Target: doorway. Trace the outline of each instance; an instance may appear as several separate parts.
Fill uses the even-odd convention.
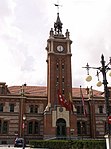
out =
[[[66,121],[64,119],[60,118],[56,121],[57,130],[56,128],[56,134],[57,138],[66,138]]]

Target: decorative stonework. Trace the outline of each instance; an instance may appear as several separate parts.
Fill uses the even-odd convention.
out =
[[[57,112],[56,110],[52,111],[52,127],[56,127],[56,123],[57,119],[62,118],[66,121],[66,127],[69,127],[69,111],[65,111],[67,110],[63,107],[62,106],[63,110],[64,111],[60,111],[60,108],[62,107],[57,107]]]

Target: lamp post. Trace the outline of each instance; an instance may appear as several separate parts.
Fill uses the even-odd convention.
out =
[[[81,131],[81,137],[83,141],[83,124],[82,119],[80,123]]]
[[[25,123],[26,117],[27,116],[23,115],[23,149],[25,149]]]
[[[106,113],[106,119],[107,117],[106,126],[106,134],[107,134],[109,139],[109,143],[107,145],[107,149],[110,149],[110,137],[111,133],[110,128],[110,124],[108,122],[108,117],[110,116],[109,101],[109,90],[107,86],[108,82],[107,81],[106,73],[110,70],[111,70],[111,68],[108,66],[111,65],[111,56],[108,64],[105,64],[105,62],[103,54],[102,53],[101,60],[101,67],[91,67],[87,64],[89,63],[87,63],[86,67],[82,67],[87,69],[87,75],[88,75],[86,79],[86,81],[91,81],[92,77],[89,75],[89,69],[93,68],[91,69],[96,69],[97,71],[97,75],[99,83],[98,81],[97,86],[101,86],[102,84],[103,83],[104,87],[104,95],[105,99]],[[99,81],[99,73],[102,73],[103,79],[103,81],[102,83]],[[111,76],[111,71],[109,75]]]

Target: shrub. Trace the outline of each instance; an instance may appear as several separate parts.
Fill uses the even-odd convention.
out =
[[[30,142],[30,146],[34,148],[41,148],[56,149],[106,149],[106,145],[105,140],[69,140],[71,141],[65,140],[47,140],[49,141],[41,140],[31,140]]]

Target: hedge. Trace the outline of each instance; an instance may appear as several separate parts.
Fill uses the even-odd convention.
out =
[[[30,146],[33,148],[40,148],[55,149],[106,149],[106,144],[105,140],[47,140],[49,141],[41,140],[31,140],[30,142]]]

